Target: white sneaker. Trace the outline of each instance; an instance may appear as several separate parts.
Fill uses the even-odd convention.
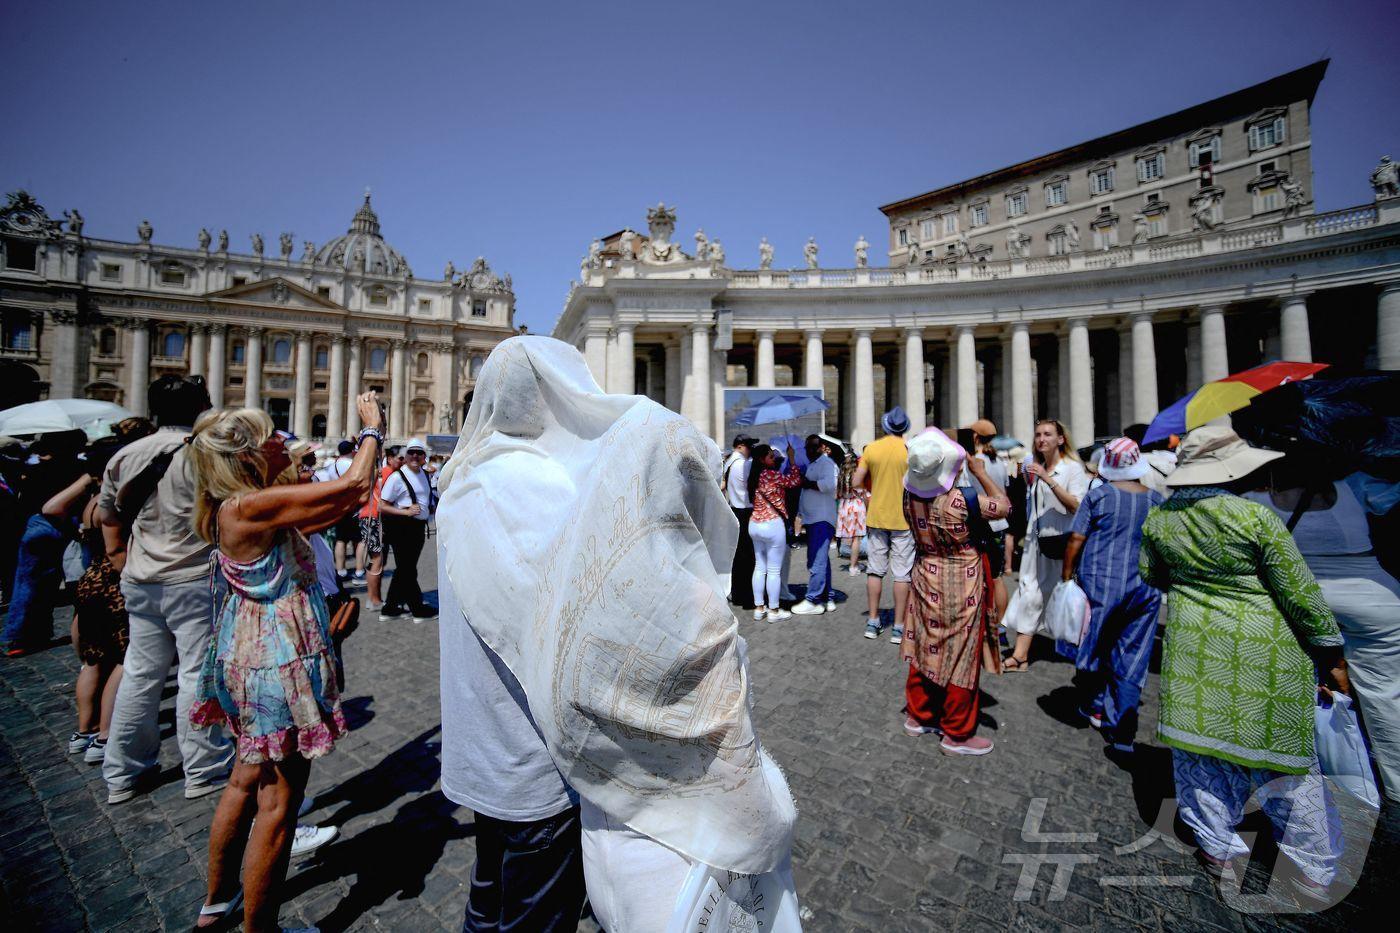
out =
[[[794,605],[791,610],[792,614],[807,615],[821,614],[827,611],[824,605],[810,602],[805,599]]]
[[[825,606],[825,612],[830,613],[837,611],[837,605],[835,601],[829,600]]]
[[[753,610],[753,621],[761,621],[765,619],[766,615],[766,610],[761,608],[757,608]]]
[[[311,825],[297,825],[291,849],[291,858],[299,858],[308,856],[334,840],[338,837],[339,831],[337,827],[331,826],[322,827]]]
[[[84,753],[96,739],[98,733],[94,732],[89,733],[73,732],[70,736],[68,744],[68,754]]]
[[[107,740],[94,737],[92,742],[85,751],[83,761],[88,764],[103,764],[105,757],[105,752],[107,745]]]
[[[209,781],[187,784],[184,791],[184,799],[198,799],[222,791],[229,781],[226,775]]]
[[[769,611],[766,618],[770,622],[777,622],[786,620],[792,618],[792,613],[786,610],[778,609]]]

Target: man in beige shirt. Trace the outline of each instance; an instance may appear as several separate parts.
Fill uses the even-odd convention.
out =
[[[179,666],[175,716],[176,736],[183,761],[186,798],[195,799],[223,788],[232,762],[234,747],[220,729],[195,730],[187,720],[212,630],[212,603],[208,578],[211,547],[194,532],[195,477],[184,446],[197,416],[211,406],[202,380],[163,375],[149,387],[149,405],[159,431],[124,448],[111,459],[104,473],[99,499],[109,554],[122,574],[122,590],[130,622],[130,638],[103,763],[109,805],[134,798],[140,777],[157,769],[160,742],[158,720],[162,689],[172,661]],[[153,485],[160,460],[169,464]]]

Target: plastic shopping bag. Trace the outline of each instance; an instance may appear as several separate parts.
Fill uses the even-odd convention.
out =
[[[1330,706],[1320,696],[1315,712],[1315,729],[1316,751],[1321,773],[1356,798],[1374,808],[1380,808],[1380,796],[1365,742],[1350,697],[1334,691]]]
[[[737,874],[695,862],[687,876],[666,933],[690,933],[697,930],[731,931],[771,931],[775,933],[801,933],[802,927],[790,862],[786,860],[777,869],[760,875]]]
[[[1053,637],[1073,645],[1078,645],[1089,624],[1090,612],[1089,601],[1081,588],[1073,581],[1061,581],[1052,591],[1044,611],[1044,622]]]

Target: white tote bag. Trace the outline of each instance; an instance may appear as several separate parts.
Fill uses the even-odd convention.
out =
[[[775,870],[757,875],[733,873],[697,863],[692,866],[676,904],[667,933],[703,933],[707,931],[749,930],[776,933],[801,933],[802,928],[790,862],[786,861]]]
[[[1315,712],[1315,742],[1320,771],[1327,778],[1339,785],[1353,796],[1372,807],[1380,808],[1380,797],[1373,770],[1363,736],[1349,697],[1335,691],[1329,707],[1320,697]]]
[[[1053,637],[1073,645],[1078,645],[1089,624],[1090,611],[1089,602],[1082,589],[1073,581],[1061,581],[1052,591],[1046,606],[1044,616],[1045,624]]]

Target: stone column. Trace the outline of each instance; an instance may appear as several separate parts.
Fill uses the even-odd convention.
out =
[[[1002,338],[1000,348],[1001,371],[1000,375],[1001,393],[1001,407],[997,415],[997,425],[1001,433],[1011,434],[1015,416],[1013,391],[1015,380],[1014,368],[1015,362],[1013,351],[1011,330],[1009,328]]]
[[[805,330],[803,378],[803,386],[819,388],[824,388],[824,355],[822,331],[816,328]]]
[[[311,384],[313,369],[312,345],[310,335],[305,333],[297,333],[295,340],[295,364],[294,383],[295,391],[293,411],[293,433],[303,438],[309,438],[311,434]]]
[[[725,430],[726,426],[724,397],[727,380],[727,350],[713,350],[710,368],[713,395],[711,408],[713,424],[711,435],[721,448],[726,447]]]
[[[209,324],[208,372],[207,381],[212,406],[218,410],[225,406],[225,391],[227,348],[226,343],[227,325],[220,323]]]
[[[1284,360],[1299,362],[1312,362],[1312,354],[1307,303],[1308,292],[1288,296],[1283,299],[1280,314],[1281,342],[1281,355]]]
[[[712,431],[711,415],[713,395],[710,370],[711,358],[709,324],[705,322],[698,322],[691,325],[690,369],[684,384],[682,413],[692,421],[700,431],[708,435]]]
[[[759,388],[770,388],[775,387],[774,345],[774,333],[770,330],[759,330],[756,335],[756,349],[755,353],[756,363],[755,385]]]
[[[978,419],[977,366],[974,327],[970,325],[960,325],[956,331],[957,361],[957,421],[954,427],[963,427]]]
[[[1024,444],[1031,445],[1034,428],[1034,418],[1030,341],[1027,323],[1018,322],[1011,326],[1011,406],[1012,414],[1010,433]]]
[[[148,390],[150,381],[150,335],[149,322],[144,319],[128,319],[124,324],[130,331],[131,338],[129,384],[126,408],[143,417],[148,414]]]
[[[583,353],[589,369],[598,385],[603,388],[607,387],[608,338],[606,328],[598,324],[594,324],[589,327],[585,337]]]
[[[1202,383],[1222,379],[1229,375],[1228,349],[1224,313],[1224,306],[1202,307],[1200,314],[1200,326],[1202,354],[1201,375]]]
[[[262,408],[262,331],[258,328],[250,327],[245,329],[245,370],[244,407],[253,408]]]
[[[189,374],[203,376],[207,375],[208,349],[208,330],[206,325],[202,323],[194,323],[190,328],[189,359]]]
[[[330,372],[328,386],[327,434],[332,437],[345,438],[350,431],[345,424],[345,408],[347,400],[345,385],[345,352],[346,336],[342,333],[332,335],[330,353]]]
[[[1377,354],[1379,368],[1383,370],[1400,370],[1400,283],[1385,283],[1378,298],[1377,313]]]
[[[616,339],[616,366],[617,372],[613,392],[626,395],[636,394],[635,382],[636,376],[635,364],[634,323],[624,322],[616,325],[615,331]]]
[[[607,334],[607,340],[605,357],[606,363],[606,382],[603,386],[608,394],[618,394],[620,390],[618,385],[619,381],[619,369],[618,336],[617,330],[610,328]]]
[[[389,414],[389,434],[397,440],[405,437],[407,409],[408,384],[406,366],[406,341],[396,338],[392,343],[390,371],[391,376]]]
[[[1199,323],[1188,321],[1185,326],[1186,332],[1186,387],[1188,391],[1193,391],[1202,384],[1202,361],[1201,328]]]
[[[927,402],[925,397],[923,343],[923,330],[918,327],[909,327],[904,330],[904,343],[901,363],[904,389],[903,398],[903,406],[911,422],[911,433],[922,431],[926,425],[927,411]]]
[[[358,336],[352,335],[347,338],[349,348],[345,390],[345,433],[347,437],[355,435],[362,426],[357,406],[357,397],[363,390],[362,339]]]
[[[875,440],[875,403],[874,394],[872,332],[868,329],[854,330],[852,351],[853,359],[853,403],[854,407],[852,441],[858,448]]]
[[[1094,414],[1092,376],[1092,367],[1087,320],[1082,317],[1070,320],[1068,340],[1070,400],[1069,413],[1070,422],[1068,426],[1075,445],[1084,446],[1092,442],[1094,435]]]
[[[1133,353],[1133,332],[1131,318],[1117,328],[1118,344],[1118,385],[1119,419],[1122,426],[1132,424],[1135,420],[1133,381],[1134,376]]]
[[[86,372],[84,367],[81,340],[82,332],[78,324],[78,312],[67,309],[50,309],[49,314],[53,328],[46,336],[50,343],[51,366],[49,398],[81,398],[86,384]],[[39,315],[34,315],[32,327],[37,328],[37,319],[41,319]]]
[[[1056,408],[1053,417],[1065,423],[1068,418],[1071,406],[1070,397],[1070,345],[1067,328],[1062,328],[1057,333],[1057,358],[1056,381],[1057,389]]]
[[[1149,424],[1158,412],[1157,370],[1153,319],[1151,313],[1144,312],[1133,316],[1131,328],[1132,344],[1132,380],[1133,422]]]
[[[684,336],[668,340],[665,346],[665,404],[667,408],[679,413],[682,405],[682,390],[684,382],[684,376],[681,363],[681,344],[684,340]]]

